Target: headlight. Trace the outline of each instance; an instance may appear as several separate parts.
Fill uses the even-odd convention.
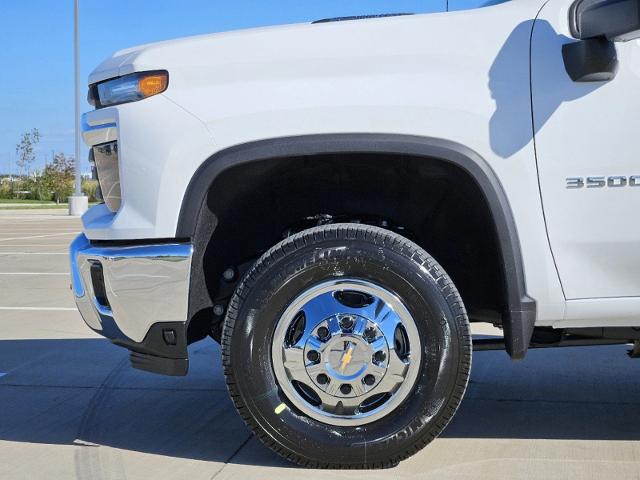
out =
[[[154,71],[150,72],[140,72],[101,82],[90,86],[88,99],[89,103],[97,108],[137,101],[164,92],[168,86],[168,73],[165,71]]]

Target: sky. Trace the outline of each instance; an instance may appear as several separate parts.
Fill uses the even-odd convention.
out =
[[[23,132],[38,128],[41,135],[35,167],[40,168],[58,152],[73,155],[74,147],[73,4],[73,0],[0,0],[0,128],[0,174],[17,173],[15,148]],[[86,92],[86,79],[93,68],[117,50],[141,44],[185,36],[261,26],[305,22],[329,17],[397,12],[422,13],[469,8],[483,4],[487,0],[155,0],[151,2],[139,0],[80,0],[80,28],[82,112],[92,108],[84,99]],[[81,156],[83,170],[87,170],[86,151],[84,147]]]

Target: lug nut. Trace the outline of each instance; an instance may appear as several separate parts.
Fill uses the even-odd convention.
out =
[[[225,310],[224,306],[220,304],[218,304],[214,306],[213,311],[216,316],[221,316],[224,314]]]
[[[340,390],[342,394],[347,395],[351,393],[352,389],[352,387],[348,384],[343,384],[342,386],[341,384]]]
[[[320,359],[320,355],[318,351],[312,350],[311,350],[307,352],[307,359],[312,362],[316,362]]]
[[[348,330],[352,328],[354,324],[354,320],[353,317],[349,316],[345,316],[340,319],[340,325],[342,329]]]
[[[232,268],[227,268],[223,273],[223,277],[225,281],[230,282],[234,280],[236,275],[235,270]]]
[[[384,362],[386,359],[386,354],[382,351],[376,351],[373,358],[375,362],[380,363]]]
[[[316,379],[317,381],[320,385],[324,385],[328,383],[329,381],[329,379],[327,375],[325,374],[319,374]]]
[[[363,334],[364,338],[368,341],[370,342],[374,340],[376,336],[376,332],[375,328],[371,327],[367,327],[369,328],[366,328]]]
[[[375,377],[373,375],[369,374],[365,376],[363,380],[365,384],[365,385],[370,386],[374,385],[375,381]]]
[[[317,332],[318,336],[321,340],[326,340],[329,336],[329,332],[328,328],[327,328],[323,326],[323,327],[318,328]]]

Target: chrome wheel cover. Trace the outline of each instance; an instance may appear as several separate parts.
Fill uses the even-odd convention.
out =
[[[272,362],[278,384],[290,402],[311,418],[331,425],[364,425],[388,415],[406,399],[416,382],[421,362],[421,342],[414,319],[399,298],[387,290],[371,282],[355,279],[336,279],[311,287],[294,299],[278,321],[272,342]]]

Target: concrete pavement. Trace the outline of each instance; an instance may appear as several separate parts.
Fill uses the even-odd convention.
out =
[[[471,384],[459,412],[442,436],[424,450],[394,469],[379,471],[313,471],[291,466],[262,446],[249,433],[228,398],[220,365],[219,349],[212,340],[203,341],[190,347],[191,365],[187,378],[162,377],[130,369],[127,352],[94,335],[82,322],[73,305],[69,283],[66,247],[80,227],[80,222],[57,211],[0,211],[0,479],[231,479],[439,479],[640,479],[640,361],[628,359],[622,346],[532,351],[524,362],[512,363],[503,352],[482,352],[475,354]]]

